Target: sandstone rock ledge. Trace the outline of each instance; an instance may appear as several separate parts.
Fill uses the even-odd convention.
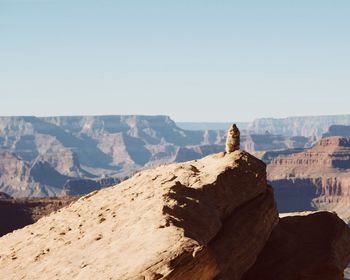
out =
[[[116,186],[91,193],[69,206],[41,219],[36,223],[6,235],[0,238],[0,269],[1,279],[142,279],[202,279],[239,279],[252,266],[277,222],[278,218],[272,191],[266,184],[266,173],[264,163],[245,152],[237,151],[230,154],[219,153],[204,158],[200,160],[160,167],[142,172]]]
[[[318,212],[309,215],[301,213],[301,216],[291,216],[282,218],[279,223],[272,232],[271,236],[264,249],[259,256],[257,261],[254,265],[244,276],[243,280],[318,280],[340,280],[344,279],[343,272],[350,260],[350,230],[346,224],[335,214],[328,212]]]

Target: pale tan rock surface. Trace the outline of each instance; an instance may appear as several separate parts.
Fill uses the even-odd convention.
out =
[[[0,238],[0,279],[156,279],[212,279],[220,274],[221,279],[240,279],[242,274],[252,265],[268,238],[278,219],[272,192],[266,183],[265,164],[245,152],[236,151],[230,154],[215,154],[202,159],[181,164],[174,164],[140,172],[130,179],[116,186],[98,191],[85,196],[69,206],[41,219],[37,223],[6,235]]]

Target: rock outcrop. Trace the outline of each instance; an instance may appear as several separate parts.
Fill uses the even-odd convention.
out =
[[[188,279],[239,279],[252,266],[278,220],[272,190],[266,184],[265,164],[259,160],[244,152],[237,151],[229,154],[218,153],[199,160],[159,167],[155,169],[143,171],[116,186],[91,193],[59,211],[41,219],[36,223],[4,236],[0,240],[0,269],[2,279]]]
[[[343,272],[350,260],[350,230],[346,224],[334,214],[327,212],[319,212],[305,216],[293,216],[280,219],[279,223],[273,231],[268,242],[259,256],[256,262],[244,276],[241,280],[305,280],[344,280]]]
[[[267,167],[268,179],[274,189],[278,207],[281,212],[290,212],[310,210],[320,210],[335,211],[348,223],[350,220],[350,172],[350,138],[338,137],[322,138],[315,146],[302,152],[293,154],[283,157],[276,157]]]

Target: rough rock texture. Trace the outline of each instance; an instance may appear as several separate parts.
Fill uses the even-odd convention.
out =
[[[266,183],[265,164],[247,153],[237,151],[230,154],[219,153],[196,161],[159,167],[155,169],[143,171],[116,186],[91,193],[57,212],[41,219],[34,224],[0,238],[0,268],[2,279],[189,279],[240,279],[242,275],[255,261],[256,257],[263,247],[278,219],[272,192]]]
[[[274,188],[278,207],[281,212],[289,212],[311,210],[319,210],[336,211],[340,217],[344,219],[347,223],[350,221],[350,157],[350,138],[338,137],[322,138],[315,146],[302,152],[276,158],[267,166],[268,180]]]
[[[269,240],[254,265],[245,275],[242,279],[245,280],[318,280],[343,280],[343,272],[350,260],[350,230],[345,223],[334,214],[327,212],[319,212],[306,216],[294,216],[282,218],[273,231]]]
[[[7,196],[0,196],[0,236],[4,235],[15,230],[23,227],[27,225],[32,224],[37,221],[42,217],[47,215],[50,213],[70,204],[72,202],[78,199],[78,197],[45,198],[37,198],[15,199]]]

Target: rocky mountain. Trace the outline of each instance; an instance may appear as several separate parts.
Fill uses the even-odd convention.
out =
[[[262,118],[254,120],[247,128],[252,133],[263,134],[267,131],[272,134],[287,136],[296,136],[313,137],[317,139],[321,138],[322,134],[326,132],[331,125],[350,125],[350,115],[336,115],[334,116],[312,116],[296,117],[280,118],[282,119],[274,118]]]
[[[1,160],[0,163],[0,187],[1,191],[11,195],[24,197],[31,196],[55,196],[56,194],[61,192],[60,188],[70,177],[62,174],[52,167],[48,162],[36,160],[30,163],[18,157],[16,154],[8,152],[1,152],[0,155]]]
[[[142,171],[118,185],[90,193],[70,205],[42,218],[37,222],[0,238],[0,270],[2,279],[148,279],[191,280],[238,279],[314,280],[318,279],[340,280],[344,269],[350,258],[350,229],[335,214],[319,213],[305,217],[284,218],[279,222],[272,190],[267,184],[265,163],[245,152],[236,151],[229,154],[219,153],[194,161],[168,165]],[[282,268],[286,269],[288,277],[280,273]]]
[[[350,202],[350,137],[329,137],[322,139],[313,147],[301,152],[275,158],[271,162],[267,167],[268,179],[274,189],[279,210],[283,212],[289,212],[311,210],[321,210],[336,211],[346,222],[350,222],[350,208],[348,207]]]
[[[242,149],[243,149],[252,153],[260,152],[275,151],[279,151],[291,149],[298,149],[306,147],[310,143],[310,139],[306,137],[300,136],[295,136],[287,137],[280,135],[278,135],[267,133],[263,134],[248,134],[242,136]]]
[[[322,134],[326,133],[329,127],[333,125],[350,125],[350,115],[323,115],[319,116],[301,116],[282,118],[258,118],[251,122],[237,122],[238,126],[244,134],[254,134],[263,135],[268,133],[285,137],[302,136],[308,138],[316,138],[313,140],[317,140],[322,137]],[[218,123],[196,122],[177,122],[178,126],[187,130],[205,130],[209,129],[218,130],[226,130],[231,123],[225,122]],[[348,135],[338,134],[332,136],[350,136]]]
[[[350,126],[342,125],[331,125],[326,133],[323,134],[323,137],[339,136],[346,137],[350,137]]]
[[[71,194],[84,194],[95,189],[108,186],[99,180],[102,179],[113,184],[131,175],[138,170],[154,167],[165,163],[186,161],[200,158],[209,154],[219,152],[224,150],[226,131],[221,129],[215,130],[197,130],[200,128],[225,128],[216,123],[198,125],[196,130],[186,130],[178,127],[176,123],[166,116],[69,116],[67,117],[0,117],[0,190],[16,197],[25,196],[53,196]],[[309,117],[291,118],[266,122],[259,120],[250,125],[250,131],[241,128],[241,148],[270,163],[276,156],[291,154],[304,148],[312,146],[316,139],[328,124],[346,122],[348,116],[335,116],[331,117]],[[339,132],[339,128],[330,127],[330,133],[336,133],[334,129]],[[76,180],[82,180],[78,189]],[[247,127],[247,123],[243,123],[242,127]]]
[[[185,130],[195,130],[199,131],[208,130],[222,130],[226,131],[229,126],[232,125],[233,122],[238,126],[242,132],[246,130],[248,127],[250,123],[248,122],[234,122],[235,121],[231,122],[176,122],[177,126]]]
[[[68,196],[75,196],[89,193],[93,191],[102,189],[103,188],[115,185],[119,183],[123,180],[127,178],[126,177],[122,179],[118,178],[103,178],[95,180],[85,179],[73,179],[69,180],[63,185],[61,195]]]
[[[47,196],[66,194],[62,186],[71,186],[71,183],[65,184],[69,180],[85,179],[91,181],[82,181],[81,185],[104,178],[115,178],[114,183],[140,169],[168,162],[174,161],[181,147],[197,145],[211,145],[222,141],[224,131],[187,131],[179,128],[168,116],[86,116],[84,117],[49,117],[45,118],[29,117],[0,117],[0,190],[15,196]],[[95,184],[102,186],[99,182]]]
[[[200,158],[209,154],[219,152],[224,150],[226,130],[186,130],[179,128],[168,116],[74,116],[72,117],[48,117],[44,118],[30,117],[0,117],[0,190],[16,197],[25,196],[52,196],[72,194],[85,194],[95,189],[108,186],[100,180],[109,181],[112,185],[129,176],[138,170],[152,167],[171,162],[181,162]],[[252,134],[243,134],[241,143],[242,148],[257,155],[271,151],[304,147],[309,143],[309,139],[305,137],[287,137],[266,133],[262,135]]]

